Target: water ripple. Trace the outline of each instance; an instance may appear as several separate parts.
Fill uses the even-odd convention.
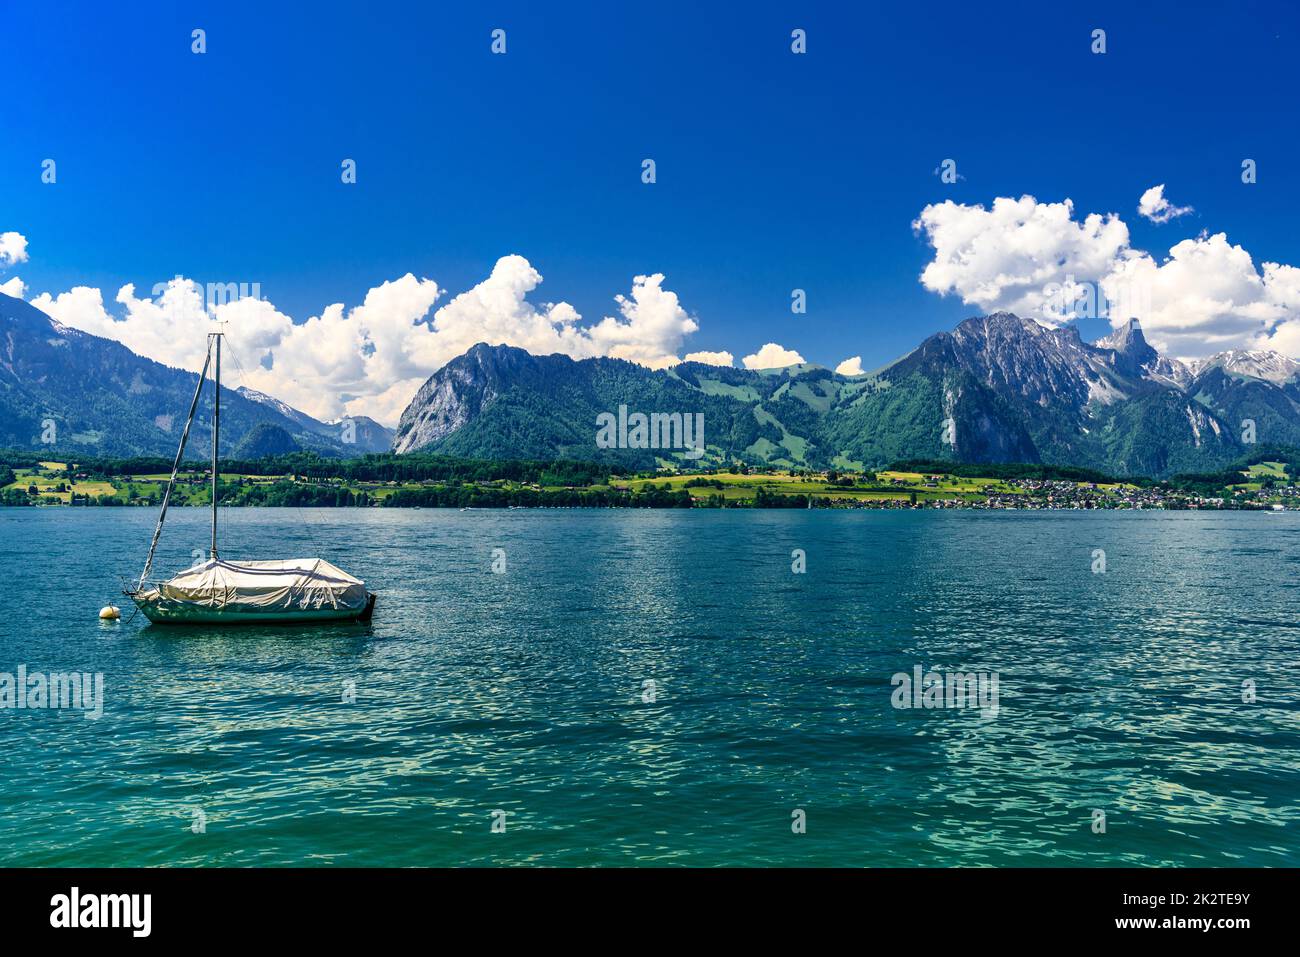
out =
[[[1285,570],[1300,559],[1300,515],[528,511],[247,510],[230,516],[228,553],[279,555],[290,540],[364,577],[382,594],[373,626],[186,631],[96,622],[94,612],[138,563],[154,517],[141,510],[1,509],[0,572],[10,584],[0,605],[0,669],[103,671],[107,709],[97,722],[69,712],[0,710],[0,860],[7,864],[98,865],[780,864],[785,865],[1292,865],[1300,864],[1295,797],[1300,780],[1300,599]],[[999,673],[999,713],[892,708],[893,674],[934,669]],[[181,567],[206,534],[206,515],[182,508],[163,541],[160,568]],[[492,548],[506,549],[508,573],[490,574]],[[793,548],[806,550],[807,574],[791,573]],[[1106,573],[1092,574],[1094,549],[1106,551]],[[791,831],[794,810],[806,812],[807,833]],[[491,833],[492,813],[505,811],[506,833]],[[1105,833],[1093,833],[1093,812],[1105,811]],[[192,833],[197,808],[207,832]]]

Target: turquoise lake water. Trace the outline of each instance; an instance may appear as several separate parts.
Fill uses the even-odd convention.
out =
[[[925,865],[1300,865],[1296,802],[1300,789],[1300,513],[1097,513],[1047,512],[232,510],[223,515],[223,558],[324,556],[364,579],[380,596],[372,626],[262,627],[223,631],[98,622],[96,613],[140,567],[155,517],[151,509],[0,509],[0,672],[103,672],[105,705],[98,721],[71,710],[0,710],[0,863],[11,865]],[[999,711],[893,708],[891,677],[915,668],[998,673]],[[155,572],[171,575],[207,545],[207,512],[180,508],[169,517]],[[793,549],[806,553],[806,573],[791,572]],[[492,573],[494,548],[504,549],[505,573]],[[1094,574],[1094,549],[1105,550],[1106,573]],[[1105,812],[1105,833],[1093,833],[1093,811]],[[805,814],[806,834],[792,832],[795,811]],[[1254,681],[1257,700],[1243,703],[1244,681]]]

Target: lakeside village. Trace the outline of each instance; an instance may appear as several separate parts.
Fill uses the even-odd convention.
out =
[[[1086,469],[1037,465],[975,465],[929,461],[900,463],[882,471],[792,470],[735,465],[729,468],[620,473],[610,466],[575,462],[485,461],[436,456],[371,455],[345,461],[298,453],[248,462],[222,462],[218,500],[227,506],[479,508],[503,507],[1093,509],[1300,509],[1300,467],[1291,455],[1203,475],[1176,476],[1168,480],[1114,479]],[[171,464],[151,459],[74,461],[36,460],[30,453],[0,459],[0,506],[157,506],[162,500]],[[180,473],[170,503],[179,506],[206,506],[211,502],[211,472],[196,465]]]

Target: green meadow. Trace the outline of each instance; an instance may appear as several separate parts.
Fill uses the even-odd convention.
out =
[[[220,501],[229,506],[330,506],[495,507],[513,505],[682,507],[692,505],[735,507],[782,504],[848,506],[984,504],[991,499],[1003,506],[1040,501],[1052,508],[1086,500],[1086,507],[1151,507],[1153,495],[1174,505],[1213,496],[1254,505],[1297,504],[1286,461],[1264,461],[1214,476],[1188,476],[1191,485],[1116,480],[1088,474],[1093,481],[1070,480],[1079,476],[1049,467],[988,466],[999,475],[978,475],[979,466],[916,462],[884,470],[787,470],[741,466],[728,470],[618,474],[610,468],[578,463],[482,463],[475,460],[425,462],[381,456],[374,460],[339,460],[232,462],[236,469],[220,471]],[[30,458],[0,468],[0,503],[10,505],[158,505],[170,476],[153,464],[142,468],[127,461],[66,462]],[[176,506],[208,506],[211,502],[211,474],[199,467],[180,471],[171,501]]]

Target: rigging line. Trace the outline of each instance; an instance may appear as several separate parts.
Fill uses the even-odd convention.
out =
[[[227,351],[236,368],[240,388],[248,388],[245,371],[239,356],[232,343],[228,332],[225,337]],[[232,525],[240,525],[238,518],[231,510],[234,506],[228,504],[225,508],[225,512],[222,516],[223,528],[228,532]]]
[[[301,523],[301,527],[306,533],[317,556],[323,556],[324,553],[311,528],[312,523],[323,525],[323,517],[320,513],[322,509],[303,506],[301,509],[310,521]],[[246,387],[246,381],[243,366],[235,349],[231,345],[228,334],[226,340],[227,349],[236,367],[239,377],[240,385]],[[231,520],[229,510],[232,506],[227,506],[226,526],[229,527]]]
[[[300,509],[305,512],[310,521],[320,525],[324,524],[324,519],[320,508],[313,508],[304,506]],[[227,344],[238,371],[241,385],[246,385],[243,366],[234,350],[230,345],[229,337],[227,335]],[[314,549],[318,555],[322,555],[323,551],[311,531],[310,525],[305,522],[303,526],[311,540]]]
[[[225,338],[228,353],[235,366],[240,387],[246,387],[246,381],[243,366],[228,334]],[[231,511],[232,507],[229,503],[222,518],[223,527],[227,534],[233,524],[238,524]]]
[[[229,335],[227,333],[227,348],[230,353],[231,358],[234,362],[238,373],[240,387],[247,387],[244,370],[241,362],[230,341]]]

